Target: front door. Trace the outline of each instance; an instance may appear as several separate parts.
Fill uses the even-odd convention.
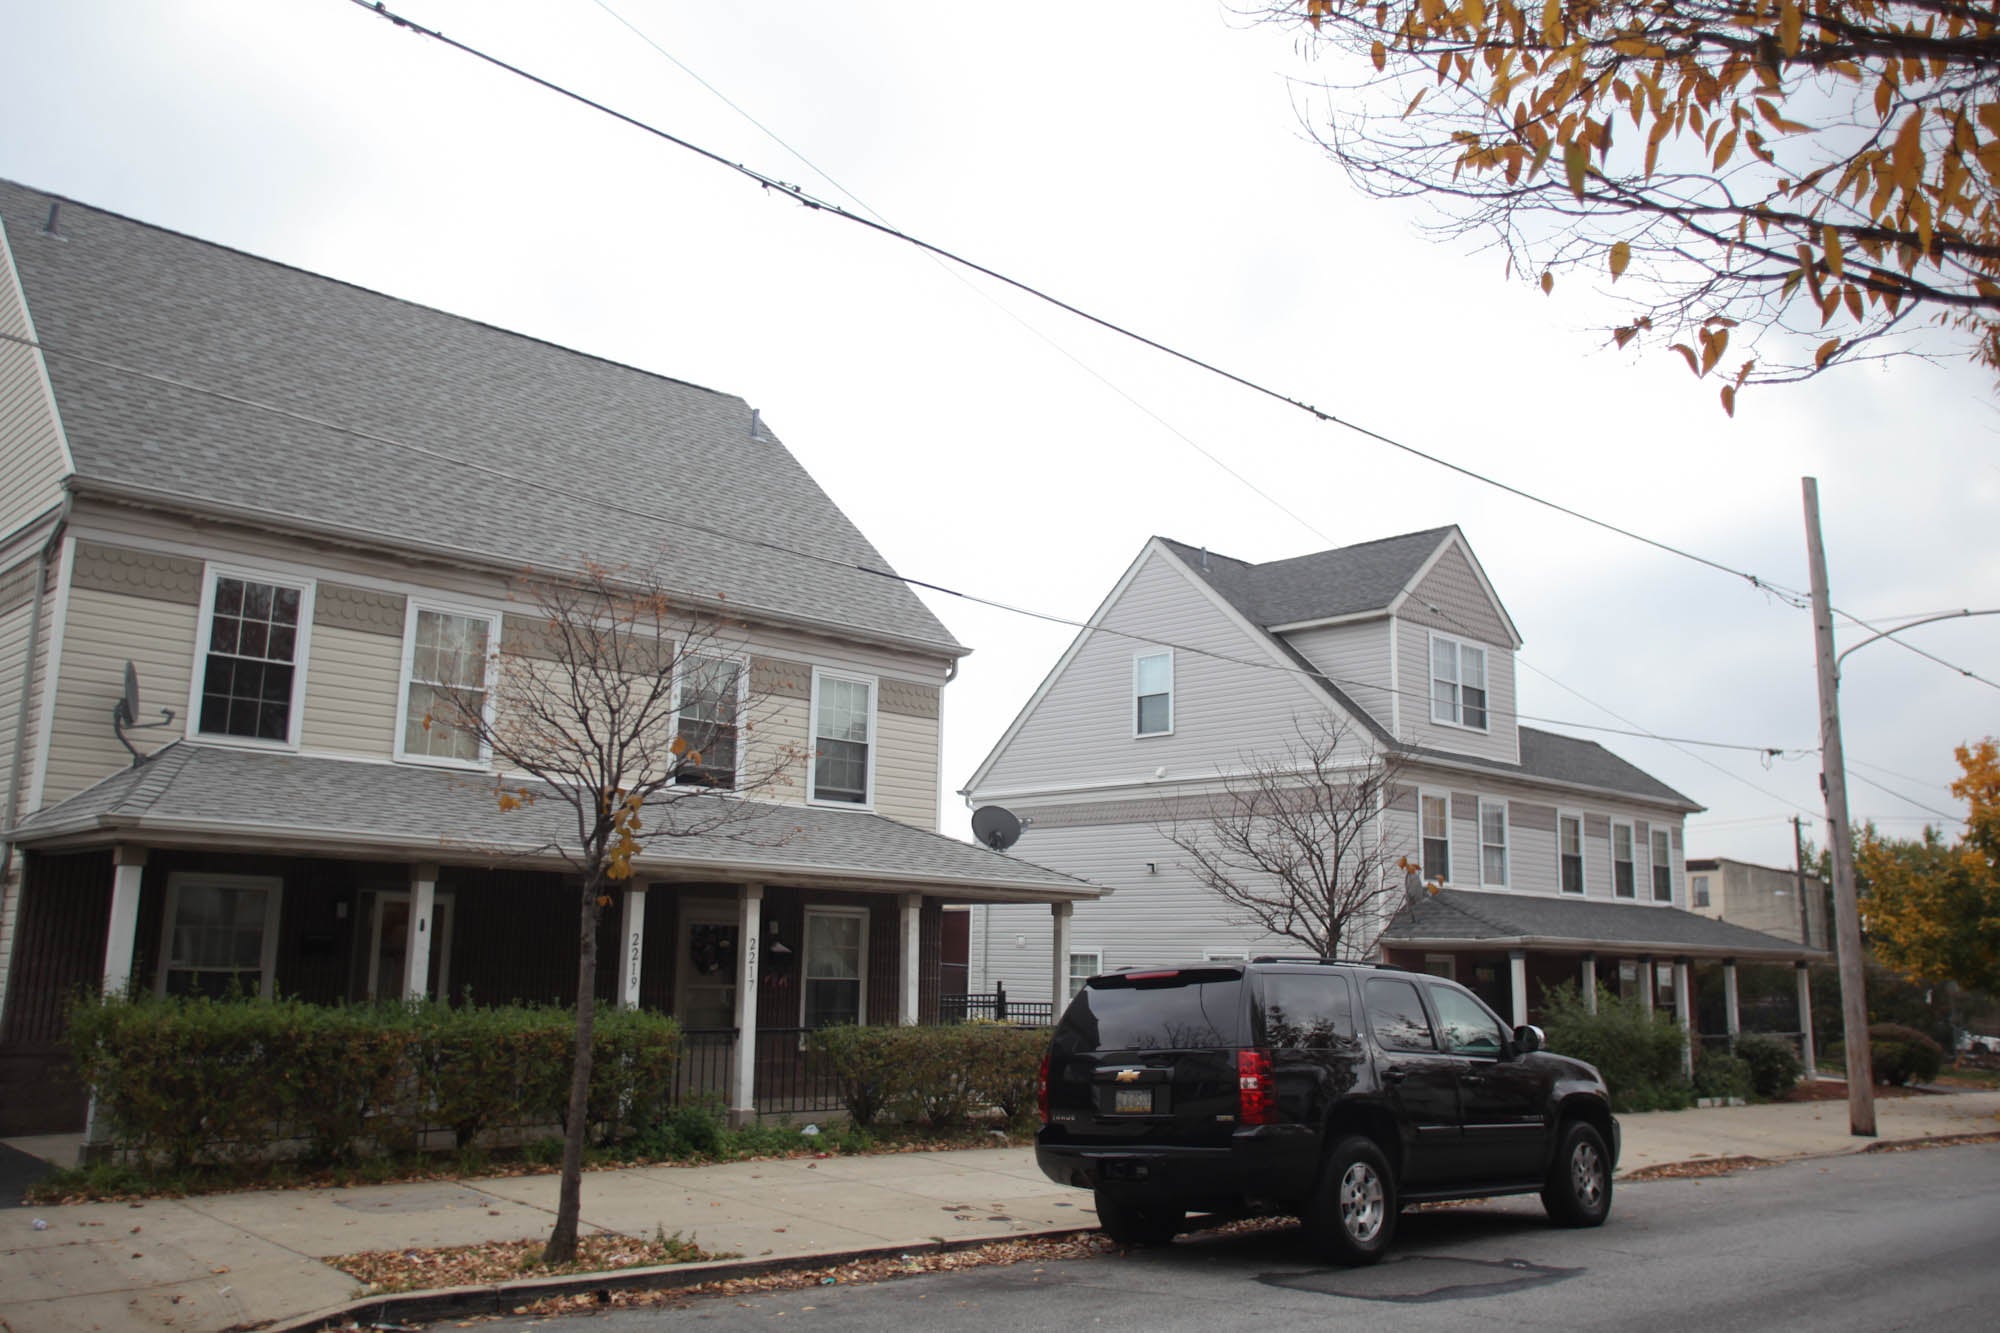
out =
[[[392,1000],[401,998],[411,936],[411,895],[406,891],[378,891],[373,894],[369,928],[370,947],[365,992],[367,1000]],[[435,894],[430,935],[429,998],[450,996],[448,969],[453,902],[450,894]]]
[[[674,1013],[684,1031],[731,1029],[735,1023],[736,980],[739,968],[740,925],[733,910],[726,906],[707,907],[688,905],[681,912],[676,994]]]

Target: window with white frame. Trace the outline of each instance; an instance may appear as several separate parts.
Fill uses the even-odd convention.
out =
[[[1420,807],[1422,873],[1425,881],[1431,883],[1449,883],[1451,878],[1449,797],[1442,794],[1422,794],[1419,799]]]
[[[747,676],[741,663],[731,659],[694,655],[682,660],[678,682],[677,736],[685,748],[674,781],[679,785],[733,789],[737,781],[739,714]]]
[[[202,661],[196,674],[195,727],[197,734],[285,744],[295,744],[306,630],[310,619],[311,585],[261,579],[214,570],[204,588]]]
[[[157,992],[163,995],[224,995],[233,991],[267,997],[271,994],[278,930],[281,881],[274,878],[227,875],[176,875],[169,878]]]
[[[1651,868],[1653,899],[1658,902],[1672,902],[1672,864],[1671,841],[1669,830],[1661,828],[1650,829]]]
[[[1691,883],[1694,908],[1706,908],[1710,906],[1710,883],[1708,875],[1696,875],[1691,878]]]
[[[1171,652],[1135,656],[1134,664],[1135,736],[1171,734],[1173,728],[1173,658]]]
[[[1558,814],[1559,887],[1563,893],[1582,895],[1585,890],[1583,849],[1583,820],[1579,815]]]
[[[1432,720],[1479,730],[1488,729],[1487,659],[1486,648],[1433,632],[1431,640]]]
[[[485,751],[478,728],[489,713],[489,663],[497,644],[497,617],[421,606],[411,601],[406,622],[401,709],[397,757],[473,765],[483,762]]]
[[[870,779],[873,765],[874,683],[870,679],[817,672],[814,677],[813,727],[815,752],[810,770],[809,800],[864,805],[871,803]]]
[[[1611,845],[1614,893],[1617,898],[1636,898],[1633,827],[1629,823],[1613,822],[1611,826]]]
[[[867,916],[865,910],[807,909],[804,915],[802,1025],[810,1029],[843,1023],[859,1024],[865,1021],[865,985],[867,958]]]
[[[1102,971],[1102,950],[1074,950],[1069,953],[1066,998],[1074,998],[1090,977],[1097,975]]]
[[[1481,885],[1504,887],[1508,884],[1508,817],[1506,801],[1491,801],[1482,799],[1479,803],[1479,818],[1481,853]]]

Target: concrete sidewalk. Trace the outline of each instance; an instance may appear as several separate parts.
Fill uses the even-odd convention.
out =
[[[558,1180],[549,1175],[330,1189],[223,1194],[173,1201],[0,1209],[0,1329],[29,1333],[45,1330],[226,1329],[289,1323],[358,1298],[357,1283],[322,1261],[344,1253],[544,1236],[551,1223]],[[639,1167],[588,1173],[582,1195],[586,1229],[641,1235],[678,1232],[710,1251],[737,1251],[747,1260],[801,1259],[886,1247],[1005,1238],[1090,1226],[1096,1221],[1086,1192],[1054,1186],[1035,1169],[1031,1149],[991,1149],[681,1167]],[[1623,1117],[1622,1172],[1673,1162],[1741,1155],[1775,1160],[1859,1151],[1871,1143],[2000,1130],[2000,1091],[1877,1100],[1878,1140],[1849,1136],[1844,1101],[1652,1113]]]

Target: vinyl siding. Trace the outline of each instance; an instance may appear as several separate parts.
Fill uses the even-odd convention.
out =
[[[885,817],[933,832],[938,830],[939,812],[938,719],[904,715],[878,708],[877,723],[879,753],[876,762],[874,802],[876,811]]]
[[[0,340],[0,533],[8,533],[60,501],[62,479],[70,471],[39,351],[16,342]],[[0,333],[32,340],[34,332],[12,259],[11,238],[0,225]]]
[[[185,735],[198,608],[183,603],[82,587],[71,587],[41,806],[56,804],[130,764],[131,758],[112,731],[111,712],[122,692],[124,663],[133,661],[140,683],[141,721],[157,720],[161,708],[174,710],[174,726],[128,733],[134,747],[147,754]]]
[[[23,660],[33,601],[16,608],[0,621],[0,737],[0,754],[6,755],[6,765],[0,768],[0,785],[11,781],[15,727],[19,706]],[[52,581],[43,598],[42,618],[30,673],[35,684],[22,741],[23,759],[18,807],[13,812],[0,812],[0,821],[10,825],[26,812],[34,759],[39,747],[42,691],[51,639],[55,595]],[[16,851],[5,882],[0,882],[0,1020],[4,1020],[4,1006],[19,914],[24,858]]]
[[[1239,769],[1249,754],[1278,750],[1295,737],[1293,718],[1321,711],[1325,706],[1300,675],[1183,651],[1174,652],[1173,731],[1168,735],[1135,737],[1134,659],[1155,650],[1117,634],[1085,631],[1075,652],[1004,744],[975,793],[981,802],[1054,789],[1156,781],[1156,769],[1181,778]],[[1103,629],[1134,633],[1250,661],[1264,660],[1268,650],[1241,630],[1167,556],[1150,550],[1102,621]]]
[[[1506,624],[1485,591],[1468,558],[1454,545],[1447,547],[1432,568],[1411,591],[1397,613],[1401,619],[1465,638],[1494,645],[1511,645],[1512,639]]]
[[[1414,745],[1513,763],[1519,763],[1515,665],[1512,651],[1499,642],[1486,641],[1489,729],[1484,732],[1431,721],[1430,690],[1431,628],[1399,616],[1395,623],[1398,640],[1397,662],[1402,694],[1402,738]],[[1462,640],[1478,641],[1461,631],[1445,631]]]
[[[310,633],[308,669],[301,726],[301,749],[385,759],[393,757],[402,649],[402,639],[315,622]]]
[[[1289,643],[1385,728],[1395,728],[1396,716],[1395,685],[1391,668],[1391,620],[1385,619],[1300,631],[1283,636]]]
[[[33,591],[36,563],[31,561],[6,574],[0,574],[0,588],[9,587],[18,578],[28,581],[24,599],[14,606],[0,611],[0,791],[5,791],[13,769],[20,692],[28,677],[29,633],[34,614]],[[0,811],[0,825],[10,824],[18,811]],[[31,698],[29,714],[31,727],[35,714]],[[22,787],[25,791],[27,775],[24,770]]]

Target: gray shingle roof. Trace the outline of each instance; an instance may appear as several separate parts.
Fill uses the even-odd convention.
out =
[[[572,808],[552,796],[509,812],[498,809],[493,777],[411,765],[394,765],[228,748],[181,741],[55,806],[36,812],[8,835],[27,847],[122,833],[162,844],[199,837],[206,845],[236,848],[290,848],[465,863],[552,859],[546,848],[575,840]],[[737,812],[732,822],[688,837],[655,837],[635,863],[641,874],[688,878],[723,876],[841,886],[896,884],[940,894],[958,890],[980,897],[1049,900],[1094,897],[1100,889],[1074,877],[866,812],[700,796],[648,814],[649,827],[705,828],[721,808]]]
[[[1444,890],[1421,897],[1400,909],[1384,935],[1387,943],[1411,942],[1517,944],[1582,944],[1645,953],[1807,959],[1824,958],[1824,951],[1672,907],[1526,894]]]
[[[1262,564],[1252,564],[1167,539],[1159,539],[1254,623],[1264,627],[1297,623],[1386,609],[1455,529],[1448,525]]]
[[[854,569],[890,567],[768,429],[755,431],[744,399],[645,372],[64,200],[55,239],[43,231],[53,196],[0,180],[0,209],[80,478],[268,515],[309,531],[337,527],[394,546],[452,550],[509,567],[572,568],[580,560],[653,571],[679,595],[705,599],[719,593],[740,608],[962,652],[950,634],[905,584]],[[773,543],[819,559],[791,555],[755,543]]]
[[[1415,747],[1402,747],[1413,760],[1439,759],[1504,775],[1574,784],[1628,795],[1693,812],[1704,807],[1596,743],[1522,725],[1518,729],[1521,763],[1513,764],[1466,754]]]

